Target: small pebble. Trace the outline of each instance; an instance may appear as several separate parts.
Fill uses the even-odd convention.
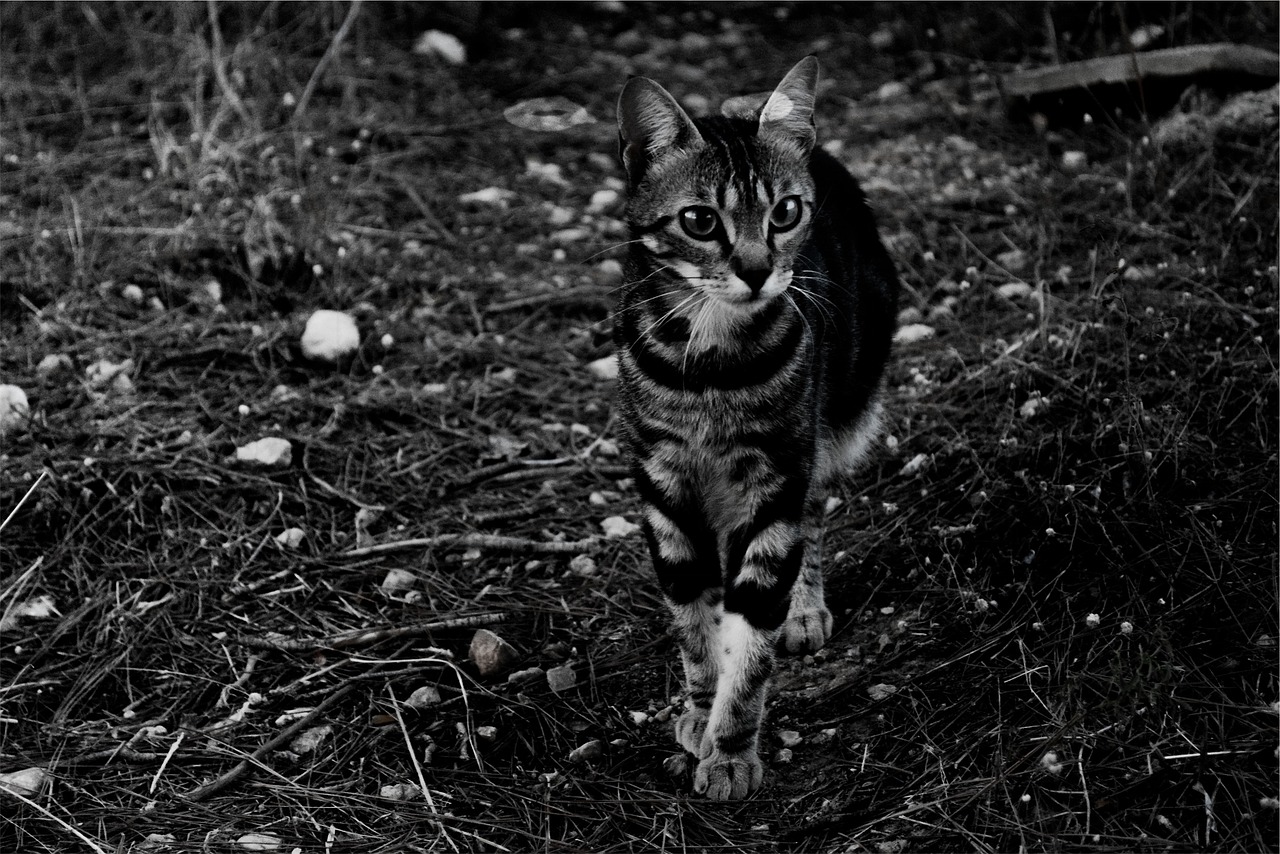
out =
[[[573,763],[578,763],[595,761],[603,756],[603,743],[599,740],[592,740],[585,743],[571,751],[568,756],[568,760]]]
[[[576,685],[576,674],[571,664],[566,664],[549,669],[547,673],[548,685],[554,693],[559,694],[572,688]]]

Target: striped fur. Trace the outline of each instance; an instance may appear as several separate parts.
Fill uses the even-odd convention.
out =
[[[878,392],[893,329],[898,282],[861,192],[847,170],[814,144],[813,107],[818,63],[810,56],[790,71],[756,117],[691,119],[659,84],[640,77],[627,82],[619,102],[620,154],[629,179],[630,252],[615,327],[620,369],[619,422],[631,451],[653,566],[674,618],[686,675],[686,709],[676,726],[677,740],[699,759],[694,789],[720,800],[746,797],[762,780],[757,741],[775,647],[780,641],[790,652],[815,651],[830,637],[831,617],[822,595],[821,543],[825,490],[833,478],[863,457],[879,426]]]

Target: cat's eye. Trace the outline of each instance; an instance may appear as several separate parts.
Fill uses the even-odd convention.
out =
[[[688,235],[696,239],[705,240],[714,234],[719,224],[719,218],[717,214],[712,208],[704,206],[692,206],[681,211],[679,218],[681,226]]]
[[[796,196],[789,196],[782,199],[775,205],[770,214],[770,224],[775,231],[784,231],[793,227],[799,222],[802,210],[801,200]]]

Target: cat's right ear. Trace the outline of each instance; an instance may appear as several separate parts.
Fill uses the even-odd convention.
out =
[[[635,77],[627,81],[620,95],[618,104],[619,148],[620,158],[632,185],[638,184],[650,164],[671,149],[691,146],[701,141],[701,136],[691,119],[670,94],[657,83],[647,78]]]

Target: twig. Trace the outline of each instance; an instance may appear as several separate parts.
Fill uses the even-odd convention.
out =
[[[255,764],[259,764],[264,757],[286,743],[314,721],[328,708],[352,691],[354,684],[347,684],[327,696],[312,710],[288,726],[258,748],[247,758],[219,777],[194,789],[185,796],[188,801],[199,802],[221,791],[236,782]]]
[[[363,0],[353,0],[343,21],[326,51],[315,67],[299,99],[293,115],[293,122],[298,122],[301,118],[315,89],[328,66],[336,55],[339,48],[347,36],[361,6]]]
[[[0,525],[0,532],[3,532],[4,529],[29,499],[36,489],[48,475],[49,471],[45,469],[31,486],[17,504]]]
[[[421,196],[403,177],[396,175],[395,179],[402,190],[415,205],[428,223],[447,244],[457,245],[457,239],[438,217]]]
[[[422,636],[435,631],[489,625],[505,620],[507,615],[503,613],[491,613],[375,629],[365,629],[346,632],[326,638],[310,639],[301,639],[278,637],[240,637],[239,642],[246,646],[262,649],[292,652],[301,652],[324,648],[340,648],[371,645],[385,640]]]
[[[252,117],[232,85],[223,66],[223,43],[218,21],[218,16],[216,0],[208,0],[208,6],[212,39],[212,63],[215,77],[224,96],[248,127],[252,125]]]
[[[415,750],[392,686],[387,683],[386,690],[391,702],[392,709],[403,736],[409,757],[414,767],[425,800],[434,818],[434,822],[450,848],[456,852],[459,850],[439,816],[439,812],[426,782],[422,767]]]
[[[525,538],[477,533],[465,534],[445,534],[424,538],[417,538],[352,549],[337,555],[344,558],[357,558],[373,555],[442,547],[463,547],[496,549],[537,554],[576,554],[594,549],[599,539],[593,537],[576,541],[554,542],[537,541]]]
[[[587,286],[559,291],[533,295],[484,305],[484,311],[490,314],[507,312],[548,305],[582,306],[588,308],[610,309],[613,304],[612,298],[598,286]]]

